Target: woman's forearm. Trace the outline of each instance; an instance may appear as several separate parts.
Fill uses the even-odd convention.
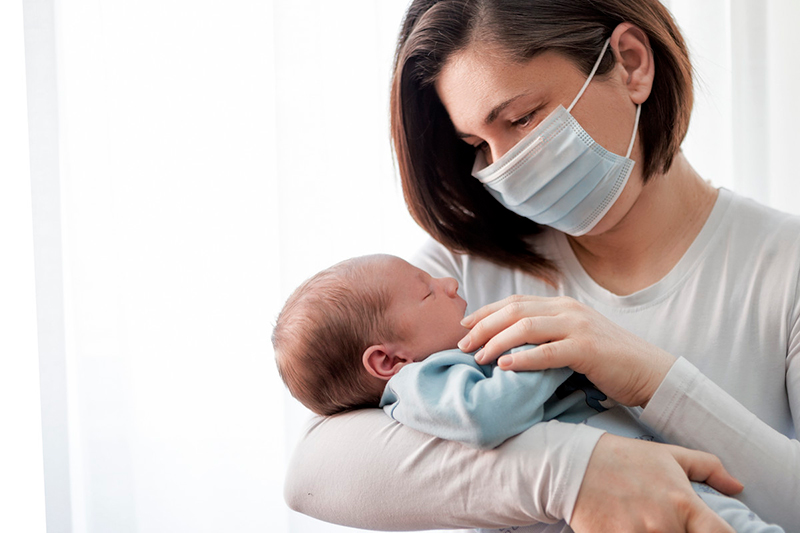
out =
[[[797,528],[800,523],[800,512],[797,507],[800,496],[800,442],[786,437],[762,421],[723,390],[704,376],[685,359],[678,359],[642,414],[642,421],[649,425],[670,442],[716,455],[731,474],[738,478],[746,487],[740,498],[759,515],[790,530]]]
[[[385,530],[479,527],[491,528],[570,519],[592,451],[603,431],[583,425],[566,424],[555,421],[538,424],[492,451],[480,451],[414,431],[395,422],[378,409],[366,409],[329,418],[315,418],[296,448],[287,472],[285,495],[288,505],[295,510],[322,520],[354,527]]]

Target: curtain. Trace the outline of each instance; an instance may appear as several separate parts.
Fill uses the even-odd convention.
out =
[[[800,3],[795,0],[770,0],[762,2],[747,0],[668,0],[663,2],[672,12],[687,40],[696,76],[694,112],[684,148],[687,157],[701,176],[718,186],[726,187],[783,211],[800,214],[800,182],[797,178],[797,165],[793,162],[794,144],[798,138],[794,124],[800,115],[800,101],[795,97],[800,80],[800,35],[796,30],[800,14]]]
[[[29,165],[24,36],[22,7],[20,3],[0,2],[0,71],[3,77],[0,86],[0,383],[0,425],[3,437],[0,441],[0,531],[23,531],[45,533],[45,500],[42,457],[42,419],[40,405],[34,257],[31,196],[31,179]]]
[[[406,0],[199,0],[23,0],[29,138],[31,143],[13,152],[30,154],[33,223],[8,226],[35,245],[41,400],[29,417],[41,416],[47,523],[49,533],[275,531],[296,533],[353,531],[288,512],[281,496],[285,464],[309,414],[285,392],[276,372],[270,342],[271,327],[285,298],[305,277],[345,257],[380,251],[409,257],[425,237],[405,211],[388,138],[388,93],[392,53]],[[673,0],[667,3],[686,35],[698,75],[697,100],[684,152],[704,178],[784,210],[800,213],[791,155],[792,125],[800,120],[800,103],[791,96],[798,85],[800,8],[795,1]],[[0,19],[20,33],[20,18]],[[0,353],[6,352],[6,339],[0,336]]]

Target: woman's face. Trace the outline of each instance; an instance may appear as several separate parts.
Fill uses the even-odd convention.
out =
[[[587,77],[571,60],[555,52],[545,52],[525,62],[515,62],[502,52],[479,43],[454,55],[445,65],[436,82],[436,90],[459,136],[466,142],[484,152],[489,164],[504,154],[561,104],[566,109],[578,93]],[[636,106],[626,81],[630,81],[630,72],[618,62],[608,77],[593,79],[570,113],[596,142],[615,154],[625,155],[633,132]],[[616,203],[588,235],[596,235],[611,229],[629,210],[642,188],[641,175],[636,165],[630,179]],[[635,160],[641,160],[638,141],[630,157]]]

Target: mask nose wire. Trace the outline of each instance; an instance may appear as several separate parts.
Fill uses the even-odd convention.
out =
[[[584,92],[588,86],[596,72],[603,58],[608,47],[610,42],[610,37],[605,42],[600,54],[595,63],[590,73],[582,87],[579,92],[570,105],[566,111],[571,112],[572,109]]]

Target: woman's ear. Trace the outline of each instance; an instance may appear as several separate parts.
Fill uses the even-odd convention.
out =
[[[387,381],[393,376],[404,366],[409,363],[413,362],[412,358],[406,355],[399,353],[394,349],[383,344],[371,346],[365,350],[362,359],[364,365],[367,371],[375,377]]]
[[[614,53],[623,83],[627,89],[634,104],[642,104],[649,96],[652,89],[655,67],[654,60],[647,35],[641,29],[634,25],[626,22],[618,25],[611,36],[610,45]]]

